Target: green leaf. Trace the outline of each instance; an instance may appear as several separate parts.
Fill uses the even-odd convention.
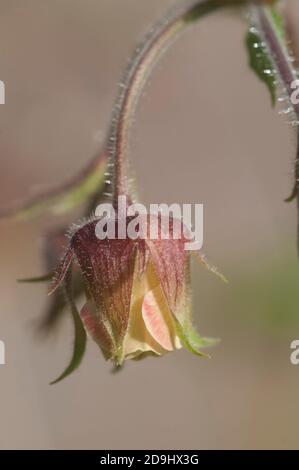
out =
[[[189,343],[197,350],[203,348],[213,346],[219,343],[220,341],[221,340],[215,338],[201,337],[197,332],[191,323],[187,324],[189,325],[185,325],[184,330],[185,334],[188,338]]]
[[[104,184],[104,174],[106,166],[105,165],[101,165],[82,182],[79,186],[74,188],[70,191],[65,194],[62,198],[58,198],[52,208],[52,212],[58,214],[66,212],[85,203],[92,196],[96,193],[101,191]]]
[[[210,358],[210,356],[200,351],[201,348],[209,346],[215,344],[216,340],[210,340],[207,338],[203,338],[197,333],[192,325],[189,321],[184,324],[184,326],[181,325],[177,319],[176,321],[176,331],[178,336],[184,347],[192,353],[198,356],[205,358]]]
[[[296,197],[297,199],[298,193],[298,185],[297,180],[294,185],[291,193],[288,197],[283,200],[286,202],[291,202],[295,200]]]
[[[105,179],[104,176],[108,157],[104,154],[100,156],[97,162],[92,164],[80,174],[60,186],[55,187],[45,191],[35,196],[24,202],[19,203],[6,208],[0,208],[0,219],[7,219],[11,218],[15,220],[25,220],[29,218],[35,217],[45,212],[51,212],[58,215],[63,214],[89,201],[89,199],[103,191]]]
[[[26,278],[18,279],[17,282],[20,283],[39,283],[51,281],[54,275],[53,271],[44,275],[37,277]]]
[[[70,306],[74,325],[75,338],[74,343],[73,353],[69,364],[62,374],[55,380],[50,383],[50,385],[56,384],[68,376],[78,368],[81,362],[85,352],[86,346],[86,333],[81,319],[74,300],[71,289],[71,278],[69,272],[65,281],[65,290],[67,299]]]
[[[286,33],[285,29],[284,20],[283,18],[277,10],[276,8],[272,7],[270,10],[275,29],[278,35],[283,42],[286,42]]]
[[[243,4],[247,0],[213,0],[209,2],[197,2],[193,7],[191,6],[190,10],[184,15],[183,20],[186,23],[190,23],[198,21],[201,17],[214,11],[221,8],[228,7],[237,7]]]
[[[247,33],[246,42],[247,49],[249,56],[249,64],[251,68],[256,74],[266,85],[270,93],[271,97],[272,104],[274,107],[276,100],[276,96],[275,73],[273,63],[264,45],[262,40],[256,31],[253,28]]]
[[[66,312],[68,305],[68,303],[63,291],[64,290],[58,290],[50,296],[50,302],[48,303],[46,311],[41,319],[38,323],[38,331],[46,334],[51,333],[56,327],[59,321]],[[83,282],[81,278],[78,274],[74,274],[72,283],[73,293],[73,297],[74,301],[77,301],[85,291]]]

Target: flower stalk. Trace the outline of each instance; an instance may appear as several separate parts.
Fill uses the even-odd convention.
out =
[[[193,0],[192,2],[188,1],[182,4],[179,8],[175,8],[174,11],[167,15],[165,19],[152,29],[141,46],[137,48],[135,54],[128,67],[120,86],[119,96],[115,106],[114,114],[108,138],[109,160],[109,170],[107,174],[106,194],[112,197],[115,203],[120,195],[129,193],[127,177],[127,172],[129,145],[129,133],[138,102],[144,86],[154,66],[165,51],[185,29],[187,26],[196,21],[201,17],[223,7],[228,7],[237,6],[246,3],[246,0]]]

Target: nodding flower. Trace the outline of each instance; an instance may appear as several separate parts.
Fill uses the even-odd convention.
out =
[[[191,316],[190,261],[190,253],[184,249],[186,240],[183,235],[180,239],[163,239],[161,233],[161,216],[158,217],[159,236],[156,240],[145,237],[134,239],[127,238],[119,239],[98,239],[96,235],[96,220],[87,223],[73,233],[67,252],[57,271],[55,280],[50,293],[69,278],[65,275],[72,269],[73,261],[77,261],[82,274],[86,292],[86,302],[80,312],[80,317],[87,333],[100,347],[105,358],[114,362],[116,366],[121,366],[124,360],[140,358],[149,354],[160,356],[183,347],[201,356],[200,348],[209,344],[209,340],[200,337],[193,328]],[[126,217],[126,224],[130,224],[130,217]],[[202,261],[208,266],[203,257],[198,253]],[[117,215],[116,224],[120,223],[120,219]],[[173,227],[173,220],[170,220],[170,227]]]

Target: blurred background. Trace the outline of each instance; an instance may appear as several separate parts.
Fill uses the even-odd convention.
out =
[[[44,273],[42,238],[47,231],[63,224],[66,219],[47,216],[29,222],[1,224],[0,241],[0,271],[1,293],[0,338],[6,344],[6,365],[0,366],[0,449],[123,449],[298,448],[299,400],[299,368],[290,364],[290,342],[299,338],[299,267],[296,249],[296,206],[282,202],[292,188],[296,139],[295,132],[284,118],[271,108],[268,91],[248,68],[244,40],[247,19],[240,13],[219,12],[208,17],[187,31],[164,56],[154,71],[142,97],[133,128],[131,142],[131,160],[142,202],[204,203],[204,252],[230,280],[227,286],[197,265],[193,266],[194,306],[195,323],[202,334],[221,338],[221,343],[211,351],[212,360],[202,360],[183,350],[159,360],[151,359],[128,363],[121,373],[114,375],[95,344],[89,341],[87,353],[78,372],[54,387],[47,384],[63,370],[71,354],[72,326],[66,314],[56,334],[49,338],[36,336],[35,327],[47,304],[47,285],[18,285],[15,279]],[[0,107],[0,206],[25,198],[36,190],[61,181],[74,174],[100,149],[106,133],[120,77],[132,51],[152,22],[157,20],[174,1],[167,0],[0,0],[0,78],[6,84],[6,104]],[[285,10],[295,25],[299,22],[298,1],[287,0]],[[72,222],[80,215],[75,213],[66,220]],[[299,29],[296,44],[299,51]]]

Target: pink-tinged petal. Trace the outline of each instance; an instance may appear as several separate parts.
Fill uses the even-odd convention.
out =
[[[112,355],[113,350],[114,348],[112,340],[107,328],[103,322],[99,317],[94,306],[90,301],[83,306],[81,310],[80,315],[84,325],[89,335],[100,347],[106,359],[109,359]]]
[[[150,291],[145,295],[142,307],[142,316],[146,327],[149,332],[156,342],[162,346],[165,350],[170,351],[174,349],[171,338],[169,326],[162,311],[163,303],[165,304],[165,300],[161,298],[163,294],[158,290],[160,289],[155,289],[155,291]]]
[[[48,295],[49,295],[53,294],[62,283],[69,269],[71,264],[74,257],[74,253],[72,249],[73,248],[68,248],[68,249],[63,259],[57,269],[54,277],[52,285],[49,290]]]
[[[159,280],[152,265],[149,264],[144,276],[140,277],[138,274],[138,259],[136,263],[130,311],[130,317],[128,329],[124,341],[124,355],[125,359],[141,358],[150,353],[160,356],[165,354],[168,351],[159,344],[150,333],[145,323],[142,313],[143,304],[145,295],[150,291],[154,291],[157,304],[164,317],[164,321],[167,323],[171,338],[176,348],[180,348],[181,345],[175,331],[175,325],[173,319],[159,283]]]

